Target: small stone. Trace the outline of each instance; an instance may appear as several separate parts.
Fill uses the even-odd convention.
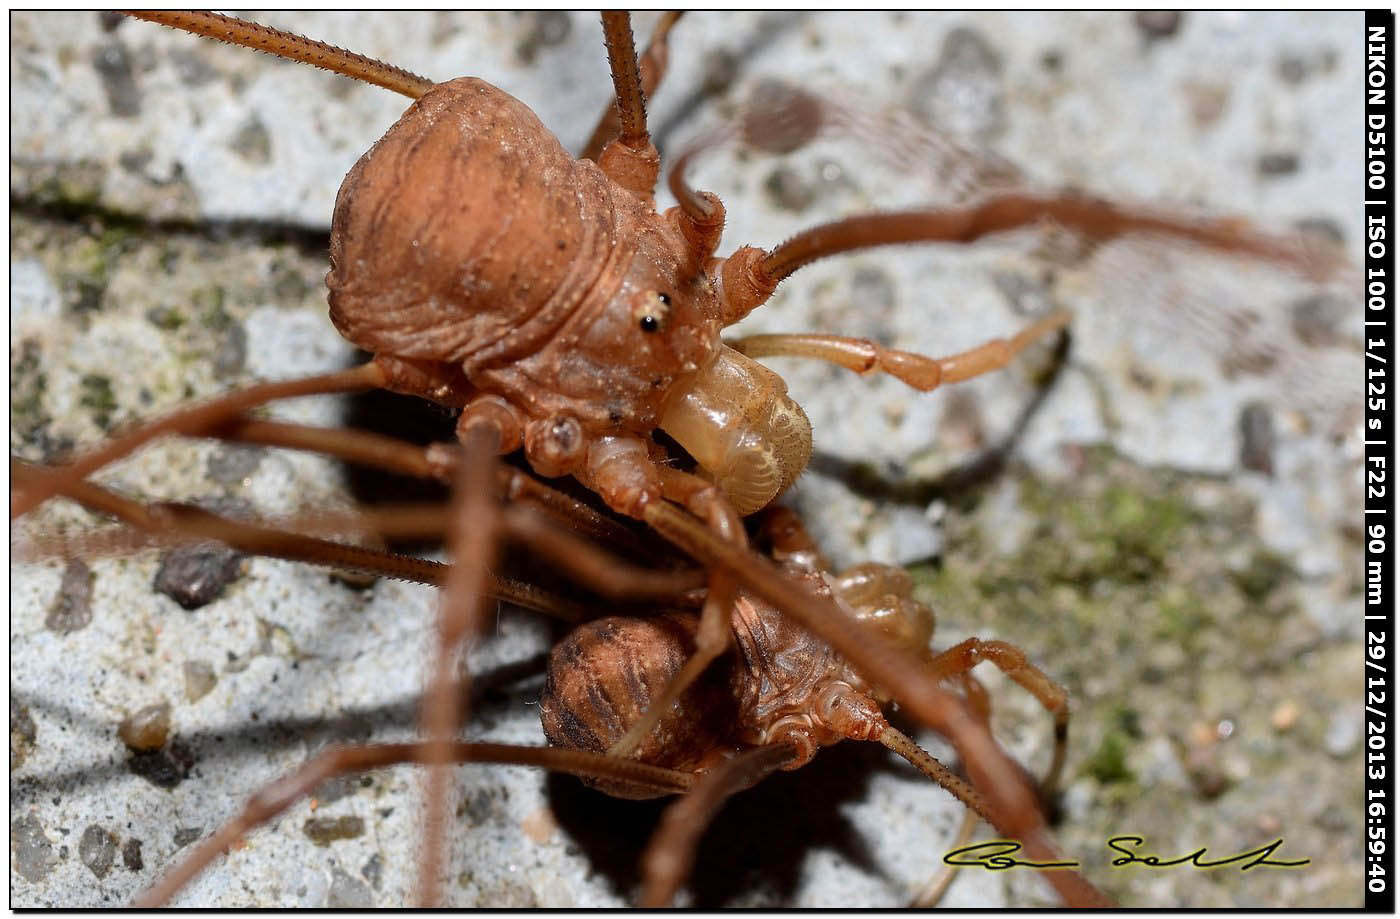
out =
[[[93,58],[93,65],[101,79],[111,113],[117,117],[130,118],[139,115],[141,110],[141,97],[134,80],[131,59],[124,45],[115,41],[96,49]]]
[[[241,126],[229,143],[231,150],[251,165],[265,165],[271,162],[271,140],[268,130],[261,120],[254,116]]]
[[[339,868],[334,868],[332,874],[332,880],[327,897],[326,906],[332,909],[362,909],[374,907],[373,898],[369,886]]]
[[[105,828],[95,824],[87,827],[81,836],[78,848],[80,860],[99,879],[104,878],[113,865],[117,849],[117,837]]]
[[[263,457],[263,451],[255,447],[240,445],[225,445],[211,456],[206,466],[206,471],[211,480],[226,486],[240,486],[255,473]]]
[[[1348,316],[1352,307],[1348,301],[1333,294],[1321,293],[1314,296],[1305,297],[1294,304],[1291,309],[1292,327],[1299,339],[1306,344],[1315,347],[1335,346],[1343,343],[1344,339],[1337,331],[1339,326]]]
[[[28,708],[18,703],[12,695],[10,702],[10,767],[12,771],[18,769],[35,749],[37,729]]]
[[[317,846],[328,846],[331,842],[358,837],[364,833],[364,820],[357,816],[343,816],[339,817],[320,817],[308,819],[303,826],[304,834]]]
[[[1284,702],[1277,706],[1271,716],[1271,724],[1277,732],[1286,732],[1291,730],[1297,723],[1301,713],[1301,708],[1291,700]]]
[[[784,165],[776,168],[769,174],[763,185],[765,191],[775,208],[795,212],[800,212],[806,209],[816,197],[813,185],[791,167]]]
[[[199,839],[202,834],[202,828],[198,827],[177,828],[173,836],[173,842],[176,849],[182,848]]]
[[[175,787],[188,777],[196,760],[192,751],[179,740],[171,741],[167,748],[135,753],[127,761],[128,769],[133,773],[140,776],[158,787],[169,789]]]
[[[59,593],[49,610],[44,624],[53,632],[70,633],[85,628],[92,620],[91,602],[93,591],[93,573],[83,561],[75,559],[68,562],[62,577]]]
[[[816,137],[824,125],[824,110],[820,99],[804,90],[782,81],[772,79],[759,82],[747,101],[740,127],[741,135],[745,144],[763,152],[774,154],[785,154],[800,149]]]
[[[187,610],[197,609],[218,598],[226,586],[238,576],[242,559],[242,554],[226,546],[208,545],[176,547],[165,553],[154,581],[154,589],[170,598]]]
[[[12,821],[11,831],[12,862],[15,870],[21,877],[32,883],[40,881],[47,876],[57,862],[57,856],[37,817],[33,813]]]
[[[185,682],[185,694],[188,701],[194,702],[208,694],[216,684],[217,676],[212,666],[206,662],[197,660],[185,661],[182,668]]]
[[[142,841],[133,838],[128,840],[124,845],[122,849],[123,863],[127,870],[138,872],[144,869],[144,864],[141,851]]]
[[[1273,455],[1276,441],[1272,412],[1269,406],[1261,402],[1254,402],[1245,406],[1240,415],[1239,428],[1241,436],[1240,463],[1243,468],[1272,476],[1274,471]]]
[[[981,32],[969,27],[956,27],[948,32],[942,45],[938,61],[932,70],[914,82],[912,110],[928,125],[955,137],[987,142],[1005,130],[1002,76],[1002,63],[999,55]]]
[[[1183,13],[1175,10],[1142,10],[1134,13],[1134,23],[1147,40],[1160,40],[1173,36],[1179,31],[1183,17]]]
[[[368,859],[361,869],[361,874],[376,891],[380,888],[382,881],[383,859],[377,852]]]
[[[118,736],[129,749],[136,752],[149,752],[164,747],[170,735],[171,721],[171,705],[165,701],[141,709],[123,720],[118,727]]]
[[[1260,155],[1257,161],[1256,169],[1261,176],[1270,177],[1293,174],[1298,171],[1300,164],[1299,156],[1295,153],[1287,152],[1267,152]]]
[[[353,793],[359,786],[359,776],[349,775],[330,779],[322,783],[314,792],[314,796],[320,805],[326,805],[339,800]]]

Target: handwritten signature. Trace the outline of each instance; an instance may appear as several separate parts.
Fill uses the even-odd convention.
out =
[[[1111,850],[1121,854],[1111,862],[1113,868],[1136,864],[1154,868],[1168,868],[1186,865],[1202,869],[1213,869],[1239,863],[1239,870],[1244,871],[1257,867],[1296,868],[1310,863],[1310,859],[1276,860],[1270,858],[1283,843],[1282,838],[1260,847],[1218,859],[1207,859],[1208,848],[1203,846],[1192,852],[1173,858],[1164,858],[1156,854],[1138,854],[1146,839],[1135,835],[1120,835],[1108,839],[1105,844]],[[1079,861],[1033,861],[1012,857],[1023,848],[1016,841],[994,840],[966,846],[949,851],[943,858],[945,864],[960,867],[980,867],[991,872],[1020,867],[1048,870],[1078,868]]]

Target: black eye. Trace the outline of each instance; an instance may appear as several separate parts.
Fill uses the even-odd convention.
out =
[[[656,317],[647,314],[640,319],[640,327],[643,332],[649,333],[653,333],[659,330],[660,324]]]
[[[660,292],[656,294],[658,299],[664,306],[670,306],[672,301],[670,296],[666,293]]]

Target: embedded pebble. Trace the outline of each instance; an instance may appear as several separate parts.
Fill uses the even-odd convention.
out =
[[[1289,152],[1267,152],[1260,155],[1257,162],[1257,171],[1261,176],[1270,177],[1293,174],[1297,172],[1300,164],[1298,154]]]
[[[211,456],[206,466],[206,471],[211,480],[221,485],[230,486],[241,485],[257,471],[264,455],[263,451],[255,447],[239,445],[225,445]]]
[[[820,98],[783,81],[771,79],[760,82],[747,100],[740,130],[744,142],[755,149],[772,154],[785,154],[800,149],[816,137],[824,123],[824,110]]]
[[[131,59],[125,47],[119,42],[113,42],[97,49],[93,58],[93,66],[101,78],[110,111],[115,116],[128,118],[138,116],[141,111],[141,98],[133,77]]]
[[[123,865],[129,870],[135,872],[143,870],[144,864],[141,850],[142,842],[134,838],[127,841],[122,848]]]
[[[154,581],[154,589],[170,598],[187,610],[197,609],[217,599],[223,592],[224,588],[238,576],[242,559],[242,554],[225,546],[198,545],[178,547],[165,553]]]
[[[1173,36],[1179,31],[1183,17],[1183,12],[1174,10],[1142,10],[1134,13],[1134,23],[1147,40],[1159,40]]]
[[[68,633],[80,630],[89,625],[92,619],[91,603],[93,591],[93,573],[83,561],[75,559],[69,561],[64,571],[58,595],[50,608],[45,621],[46,627],[55,632]]]
[[[80,839],[78,847],[79,858],[88,869],[99,879],[105,877],[113,865],[117,849],[117,837],[101,825],[92,824],[85,829]]]
[[[57,862],[57,856],[37,817],[31,813],[12,821],[11,830],[12,863],[17,873],[26,880],[32,883],[40,881],[47,876]]]
[[[208,694],[216,684],[217,676],[212,666],[204,661],[192,660],[184,662],[182,669],[185,683],[185,694],[188,701],[194,702]]]
[[[271,138],[265,125],[254,115],[239,129],[229,143],[229,147],[251,165],[265,165],[271,161]]]
[[[186,827],[177,829],[173,835],[173,842],[176,849],[182,848],[199,839],[202,834],[202,827]]]
[[[175,787],[188,777],[195,761],[195,757],[192,751],[177,739],[164,749],[134,753],[127,761],[127,767],[133,773],[140,776],[158,787],[169,789]]]
[[[1240,463],[1243,468],[1269,475],[1274,473],[1274,461],[1273,456],[1276,439],[1272,411],[1268,405],[1256,401],[1244,406],[1238,422],[1241,436]]]
[[[35,749],[37,730],[28,708],[20,704],[12,697],[10,701],[10,767],[12,771],[18,769]]]
[[[383,865],[383,858],[377,852],[368,859],[361,869],[361,875],[375,890],[379,889],[382,881]]]
[[[336,867],[332,873],[332,880],[327,896],[326,907],[333,909],[358,909],[369,908],[374,905],[372,894],[368,885]]]
[[[142,752],[157,750],[164,746],[169,738],[171,725],[171,705],[165,701],[142,708],[126,718],[118,726],[118,736],[131,751]]]
[[[1337,331],[1338,326],[1347,318],[1352,308],[1349,302],[1334,294],[1325,292],[1303,298],[1291,307],[1292,329],[1303,343],[1316,347],[1329,346],[1341,344],[1343,340]]]
[[[1001,80],[1002,64],[999,56],[981,32],[969,27],[958,27],[949,31],[944,40],[938,62],[932,70],[916,83],[913,110],[929,125],[957,137],[987,141],[1005,129]]]
[[[1271,723],[1275,730],[1281,732],[1287,732],[1295,726],[1301,714],[1301,708],[1294,702],[1290,700],[1282,703],[1275,709],[1271,716]]]
[[[364,820],[357,816],[343,816],[339,817],[319,817],[308,819],[303,826],[303,832],[315,845],[324,847],[335,841],[358,837],[364,833]]]

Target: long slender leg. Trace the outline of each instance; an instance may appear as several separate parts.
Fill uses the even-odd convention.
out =
[[[731,325],[768,300],[781,281],[808,264],[841,253],[885,245],[916,243],[969,243],[990,235],[1050,221],[1098,240],[1133,234],[1166,236],[1228,254],[1276,262],[1314,279],[1327,279],[1346,263],[1339,250],[1297,238],[1265,235],[1239,220],[1201,220],[1147,210],[1123,207],[1085,197],[1009,193],[980,201],[965,208],[862,215],[808,229],[767,252],[753,247],[742,247],[727,259],[720,270],[724,283],[724,319]]]
[[[1280,262],[1306,272],[1331,273],[1340,263],[1325,253],[1308,250],[1298,241],[1259,234],[1241,220],[1196,220],[1148,210],[1123,207],[1081,196],[1042,196],[1011,192],[960,209],[902,212],[853,217],[800,233],[773,249],[762,262],[761,273],[777,281],[814,261],[840,252],[883,245],[915,242],[945,242],[968,243],[993,234],[1049,221],[1098,239],[1134,234],[1155,234],[1173,237],[1223,252]]]
[[[945,864],[940,871],[923,887],[913,897],[910,907],[924,909],[935,907],[943,897],[956,876],[956,868]],[[968,844],[982,818],[975,812],[969,809],[965,812],[958,831],[949,851],[959,849]]]
[[[669,61],[669,34],[674,25],[683,16],[683,11],[669,11],[662,14],[653,32],[649,43],[640,60],[640,78],[644,100],[652,96],[665,74]],[[616,97],[607,106],[580,156],[581,159],[597,160],[605,144],[619,134],[621,122]]]
[[[188,505],[144,505],[83,481],[62,494],[91,509],[112,515],[151,536],[139,540],[130,531],[100,532],[91,544],[84,537],[29,540],[17,546],[16,558],[88,555],[92,549],[133,550],[185,544],[203,539],[215,540],[250,554],[299,561],[441,587],[446,583],[449,567],[439,562],[314,537],[291,531],[237,521]],[[566,535],[557,534],[547,546],[560,554],[581,547],[583,556],[568,556],[562,567],[584,573],[601,595],[615,599],[665,598],[681,605],[684,593],[700,585],[704,577],[700,571],[664,573],[634,567]],[[566,597],[513,578],[491,574],[488,594],[494,599],[503,600],[574,624],[598,616],[596,612]],[[318,521],[393,535],[441,535],[447,514],[440,508],[419,508],[326,518]],[[418,517],[407,525],[385,526],[384,516]],[[519,538],[526,539],[542,528],[533,521]],[[28,475],[23,464],[11,464],[16,479]]]
[[[1051,840],[1033,794],[1019,771],[963,702],[940,687],[926,670],[926,662],[866,629],[841,612],[834,602],[788,579],[761,557],[723,541],[684,512],[662,501],[646,506],[643,518],[666,538],[708,565],[720,566],[734,573],[745,587],[823,639],[877,686],[887,687],[915,717],[950,740],[966,765],[976,788],[986,799],[997,831],[1022,842],[1029,859],[1049,861],[1061,860]],[[1094,887],[1073,871],[1051,871],[1046,877],[1068,905],[1104,905],[1107,901]]]
[[[270,783],[252,796],[239,813],[196,847],[132,905],[140,909],[162,906],[179,890],[250,831],[272,819],[327,780],[342,775],[403,763],[430,764],[436,754],[426,742],[373,745],[327,747],[292,773]],[[694,786],[696,778],[693,774],[577,750],[487,743],[449,743],[449,759],[456,763],[486,763],[539,767],[589,778],[607,779],[654,787],[660,792],[684,792]]]
[[[317,394],[356,392],[382,386],[386,378],[383,370],[372,361],[354,369],[296,380],[256,385],[211,401],[187,407],[113,439],[102,446],[64,466],[58,467],[31,480],[22,490],[11,494],[11,518],[17,517],[104,466],[132,452],[149,441],[166,434],[196,432],[272,400]]]
[[[368,431],[317,427],[287,422],[274,422],[239,418],[204,433],[208,436],[237,442],[312,451],[402,475],[451,483],[460,460],[462,450],[458,444],[433,444],[426,447]],[[502,464],[499,468],[500,491],[508,503],[523,499],[538,505],[556,519],[594,543],[607,545],[635,557],[661,562],[665,559],[654,542],[644,542],[630,529],[572,497],[546,485],[518,469]]]
[[[939,680],[967,674],[981,661],[990,661],[1011,679],[1034,696],[1054,719],[1054,751],[1051,763],[1041,783],[1040,791],[1043,796],[1052,795],[1057,787],[1066,756],[1069,720],[1068,693],[1029,660],[1022,651],[1009,643],[970,638],[937,655],[929,665],[930,672]]]
[[[698,841],[726,799],[758,782],[790,761],[797,752],[789,744],[777,744],[747,751],[722,763],[703,776],[691,791],[665,809],[642,858],[644,885],[639,905],[644,909],[668,906],[693,864]]]
[[[498,550],[498,510],[493,487],[495,456],[501,440],[500,432],[488,422],[463,427],[464,457],[457,476],[448,541],[454,563],[441,599],[434,662],[430,670],[430,681],[421,706],[421,730],[427,741],[424,835],[420,868],[419,901],[424,908],[438,904],[447,815],[450,811],[447,784],[452,742],[462,718],[463,694],[457,680],[458,658],[465,640],[480,631],[487,581]]]
[[[617,102],[619,121],[619,135],[603,147],[597,162],[607,175],[642,200],[651,202],[659,172],[659,156],[647,130],[644,90],[634,45],[629,13],[605,10],[602,17],[608,56]]]
[[[751,357],[780,356],[813,358],[830,362],[860,374],[885,373],[916,389],[927,392],[943,384],[958,382],[1003,368],[1031,343],[1068,325],[1071,317],[1066,310],[1056,310],[1009,339],[999,338],[958,354],[937,358],[885,347],[871,340],[821,334],[770,334],[750,336],[727,342],[731,347]]]
[[[296,61],[308,64],[391,90],[412,98],[418,98],[434,85],[432,81],[377,60],[288,32],[209,12],[127,11],[126,15]]]
[[[953,881],[958,869],[946,863],[915,895],[910,905],[915,908],[931,908],[937,904]],[[969,706],[981,722],[990,730],[991,707],[990,698],[979,682],[969,673],[963,673],[960,677]],[[968,807],[950,850],[958,849],[970,842],[977,826],[984,817],[974,808]]]

